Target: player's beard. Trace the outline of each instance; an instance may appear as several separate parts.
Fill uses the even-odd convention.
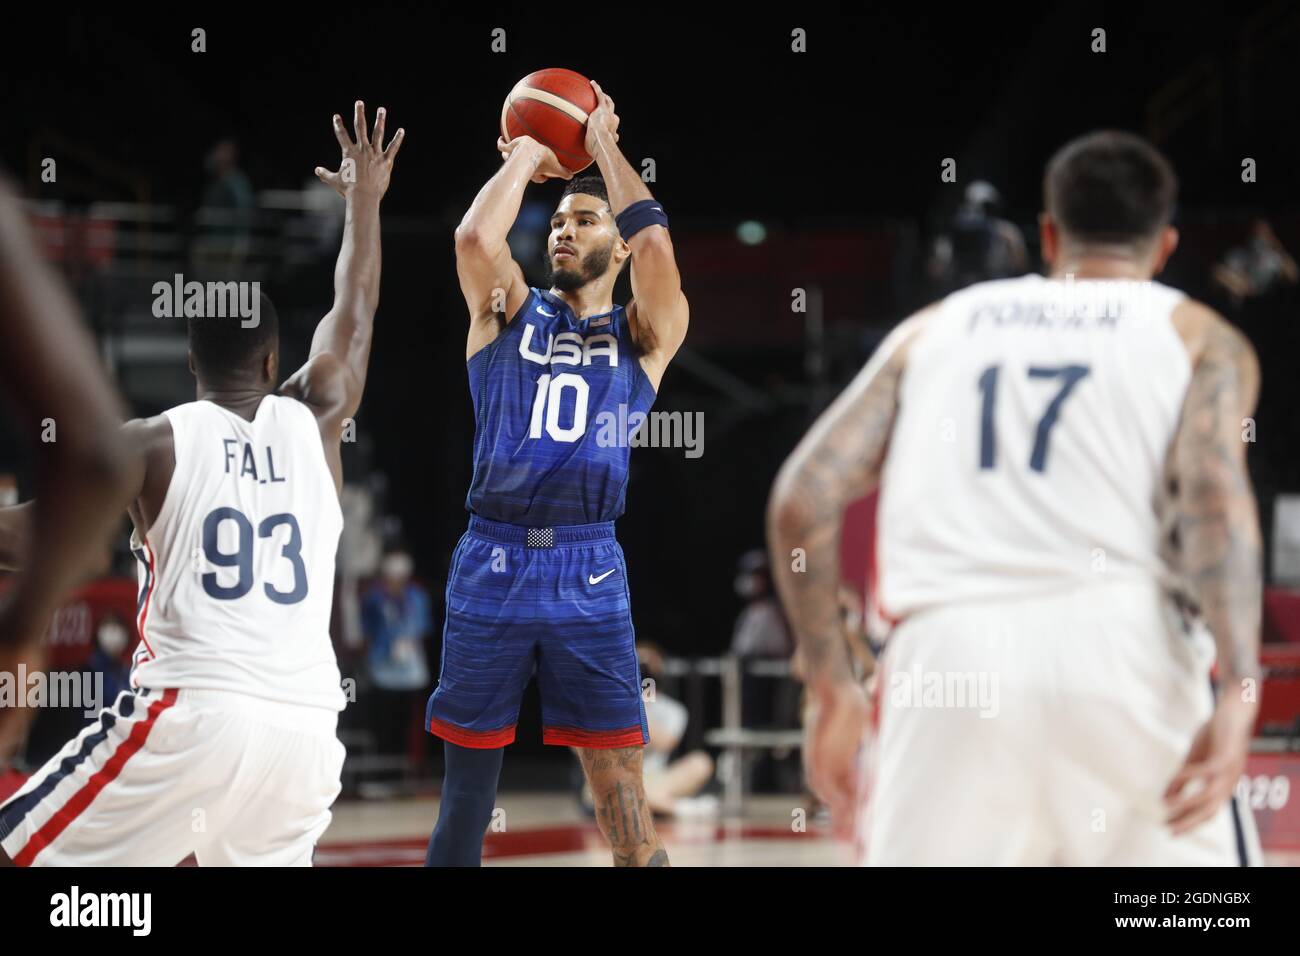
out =
[[[612,255],[614,245],[612,241],[606,248],[594,250],[586,255],[578,264],[576,268],[555,268],[553,256],[547,256],[548,265],[546,279],[547,284],[563,292],[574,292],[603,275],[607,271]]]

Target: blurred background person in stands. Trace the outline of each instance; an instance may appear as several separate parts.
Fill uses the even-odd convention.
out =
[[[115,700],[120,692],[129,690],[129,657],[125,657],[124,653],[134,638],[134,628],[110,611],[105,613],[95,632],[95,643],[87,665],[87,670],[102,676],[105,707]]]
[[[735,622],[730,652],[741,659],[741,718],[743,726],[750,729],[786,729],[798,726],[800,691],[795,683],[752,672],[750,663],[757,660],[789,662],[795,648],[781,607],[773,592],[767,554],[759,548],[745,552],[738,561],[734,583],[735,594],[746,602]],[[781,790],[797,782],[798,769],[785,753],[762,750],[745,767],[752,790]]]
[[[643,769],[646,798],[653,813],[660,816],[694,817],[715,815],[718,809],[718,800],[711,795],[699,796],[714,777],[713,759],[703,750],[692,751],[675,760],[671,759],[681,742],[689,722],[689,712],[686,705],[659,689],[659,678],[664,672],[664,656],[661,649],[651,643],[637,643],[637,650],[646,707],[649,741],[644,750]],[[593,813],[593,801],[584,777],[579,769],[574,778],[581,788],[580,802],[586,812]]]
[[[767,556],[762,550],[755,549],[744,553],[738,561],[734,585],[736,594],[746,602],[735,623],[730,652],[741,657],[789,658],[794,648],[780,605],[773,595]]]
[[[1023,233],[1015,224],[996,216],[1002,200],[995,187],[984,181],[974,181],[966,189],[962,201],[948,222],[944,231],[934,242],[927,264],[927,274],[933,295],[938,297],[981,281],[1019,276],[1029,271],[1029,261]]]
[[[366,644],[372,703],[371,711],[378,752],[386,754],[411,755],[413,738],[423,739],[420,709],[430,681],[426,646],[431,630],[431,600],[426,589],[412,579],[413,561],[404,545],[388,548],[380,564],[380,577],[363,596],[361,614]]]
[[[650,741],[645,749],[643,770],[646,798],[653,812],[665,815],[690,816],[714,813],[717,809],[717,798],[697,796],[713,777],[714,765],[711,757],[703,750],[692,751],[675,760],[670,760],[683,738],[689,722],[689,713],[686,705],[662,692],[657,683],[664,670],[664,653],[654,644],[642,643],[637,648],[644,687],[647,678],[655,683],[649,685],[653,692],[646,695],[646,710]]]
[[[196,235],[193,251],[195,265],[213,269],[232,269],[240,266],[248,254],[255,197],[250,180],[238,165],[238,147],[232,139],[222,139],[214,145],[205,160],[205,169],[209,178],[201,197],[201,205],[196,218]]]
[[[1300,278],[1300,272],[1294,259],[1286,250],[1268,222],[1257,218],[1252,224],[1249,236],[1242,245],[1231,248],[1212,269],[1212,279],[1219,292],[1227,295],[1233,309],[1239,309],[1246,299],[1261,297],[1284,285],[1295,285]]]

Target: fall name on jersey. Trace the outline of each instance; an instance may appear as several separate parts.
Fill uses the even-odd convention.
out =
[[[241,441],[237,439],[226,438],[222,439],[225,474],[233,474],[240,478],[248,478],[262,484],[284,482],[288,476],[278,473],[272,448],[265,445],[260,455],[256,453],[251,443]]]

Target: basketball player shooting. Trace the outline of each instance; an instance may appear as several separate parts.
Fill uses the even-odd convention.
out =
[[[1232,865],[1256,862],[1259,851],[1249,808],[1234,797],[1256,719],[1262,581],[1260,533],[1242,431],[1260,387],[1257,360],[1248,341],[1213,310],[1154,280],[1177,245],[1171,219],[1177,181],[1165,158],[1138,136],[1101,131],[1066,144],[1047,165],[1040,230],[1048,274],[982,283],[953,294],[902,322],[803,440],[778,475],[769,507],[769,538],[778,584],[807,663],[816,712],[809,722],[805,758],[812,784],[845,822],[854,816],[866,708],[835,623],[840,528],[845,506],[880,483],[877,603],[894,625],[883,655],[878,691],[879,723],[861,836],[868,864]],[[805,549],[807,571],[792,570],[793,549]],[[1217,700],[1210,680],[1217,647]]]
[[[648,412],[666,367],[685,337],[688,317],[664,211],[617,148],[618,119],[612,100],[593,82],[598,104],[586,117],[585,147],[604,177],[573,177],[551,149],[527,135],[498,143],[504,163],[478,195],[456,231],[457,272],[471,316],[465,357],[476,418],[474,470],[467,501],[471,521],[451,560],[441,678],[427,705],[426,729],[445,740],[446,769],[438,820],[427,852],[428,865],[479,865],[505,748],[514,738],[521,697],[533,672],[538,673],[545,743],[577,749],[594,797],[598,824],[611,844],[615,865],[668,865],[642,786],[642,755],[648,732],[630,611],[626,564],[612,524],[624,509],[629,441],[601,442],[596,424],[603,416]],[[529,181],[570,180],[550,221],[548,290],[529,287],[506,242]],[[615,279],[629,259],[634,300],[625,308],[611,303]]]
[[[202,316],[189,319],[189,362],[197,383],[197,400],[123,427],[145,454],[129,494],[141,586],[131,688],[43,767],[0,809],[0,847],[18,865],[175,865],[193,852],[200,865],[308,865],[340,788],[344,749],[334,732],[344,700],[329,631],[336,552],[342,528],[340,443],[345,425],[359,408],[366,377],[380,278],[380,207],[404,131],[384,150],[385,110],[379,109],[373,135],[368,133],[364,105],[355,103],[354,143],[336,115],[333,129],[343,154],[339,172],[315,171],[346,200],[346,215],[332,310],[318,323],[307,363],[279,387],[278,321],[265,295],[253,323],[239,316]]]

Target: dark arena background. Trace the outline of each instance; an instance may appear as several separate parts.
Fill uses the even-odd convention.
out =
[[[664,760],[690,783],[662,798],[659,829],[675,865],[828,866],[851,862],[801,772],[800,687],[789,661],[794,648],[766,568],[765,511],[777,471],[808,428],[902,318],[963,284],[1041,270],[1038,224],[1045,162],[1066,140],[1099,127],[1137,132],[1167,154],[1181,181],[1174,221],[1182,239],[1160,280],[1212,305],[1251,340],[1261,360],[1262,388],[1249,460],[1264,535],[1263,705],[1240,794],[1252,805],[1270,865],[1300,863],[1300,333],[1300,139],[1296,132],[1300,7],[1212,2],[1192,7],[1100,4],[752,8],[732,14],[647,7],[468,8],[463,17],[434,4],[232,11],[224,7],[22,12],[7,27],[0,160],[45,256],[69,285],[130,413],[145,417],[194,398],[183,319],[155,317],[153,285],[175,277],[259,283],[279,311],[284,375],[304,362],[314,326],[331,307],[344,204],[312,172],[339,162],[330,117],[382,106],[407,135],[382,207],[383,278],[365,399],[343,446],[346,526],[339,551],[332,638],[351,697],[338,731],[349,751],[332,823],[316,848],[316,866],[420,865],[437,812],[444,748],[422,728],[426,698],[439,677],[448,563],[466,524],[475,425],[463,355],[468,314],[458,286],[452,234],[481,185],[495,173],[502,100],[533,70],[562,66],[599,82],[618,104],[620,147],[666,210],[692,322],[685,344],[666,373],[654,408],[700,421],[699,446],[634,448],[625,515],[618,520],[644,674],[689,717]],[[529,686],[506,758],[485,864],[607,865],[609,857],[571,752],[544,746],[537,689]],[[57,612],[47,638],[50,670],[101,674],[114,694],[136,644],[137,581],[125,516],[113,555]],[[427,594],[427,612],[413,623],[424,677],[384,678],[375,647],[386,577]],[[23,715],[23,736],[0,761],[0,798],[12,793],[86,723],[81,709],[45,707]],[[848,615],[868,635],[874,497],[855,503],[844,518],[842,593]],[[531,285],[543,284],[548,220],[563,186],[530,184],[509,245]],[[9,427],[0,442],[5,505],[36,496],[35,449]],[[631,297],[625,272],[613,301]]]

